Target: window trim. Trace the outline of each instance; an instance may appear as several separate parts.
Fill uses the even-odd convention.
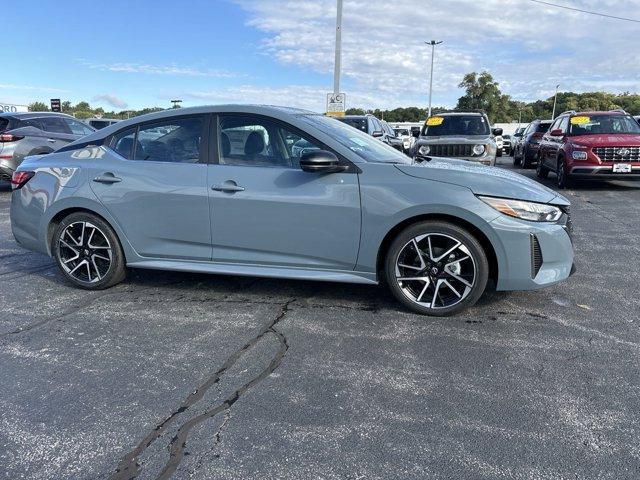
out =
[[[220,163],[220,119],[225,116],[248,117],[271,122],[277,125],[279,128],[287,130],[303,138],[307,138],[313,141],[323,149],[332,153],[338,158],[341,164],[344,164],[349,168],[341,173],[361,173],[361,171],[354,163],[332,148],[309,133],[289,123],[267,115],[242,112],[217,112],[212,115],[211,128],[208,130],[212,133],[212,138],[210,150],[212,155],[210,164],[228,167],[267,168],[276,168],[290,170],[300,170],[299,168],[293,167],[285,167],[276,165],[272,166],[242,165],[229,165]]]
[[[157,119],[126,126],[118,130],[107,137],[104,142],[107,147],[125,161],[138,162],[145,162],[159,164],[183,164],[182,162],[167,162],[155,160],[143,160],[135,158],[137,152],[138,138],[140,128],[151,125],[159,124],[191,118],[201,118],[203,125],[202,138],[199,151],[200,161],[193,163],[183,163],[186,165],[205,165],[209,164],[210,158],[208,145],[209,143],[209,133],[210,129],[211,115],[206,113],[198,113],[196,114],[190,114],[166,117],[161,119]],[[122,133],[135,128],[134,142],[134,146],[131,159],[125,157],[115,150],[113,143],[115,137]]]

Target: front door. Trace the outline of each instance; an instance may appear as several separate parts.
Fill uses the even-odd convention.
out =
[[[143,124],[115,134],[103,157],[94,161],[88,173],[92,190],[117,221],[137,253],[142,257],[210,261],[211,247],[211,236],[207,179],[206,149],[202,141],[208,126],[208,116],[186,116],[172,118],[159,122]]]
[[[345,270],[353,270],[357,259],[361,225],[358,173],[341,173],[323,174],[303,172],[299,167],[300,156],[305,150],[325,148],[316,141],[293,127],[268,117],[242,114],[226,114],[219,116],[217,128],[218,162],[209,166],[213,261],[229,263]]]

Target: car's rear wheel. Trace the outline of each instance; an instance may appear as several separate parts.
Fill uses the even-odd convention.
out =
[[[69,215],[60,222],[55,229],[52,241],[52,249],[53,255],[63,275],[76,286],[86,289],[95,290],[108,288],[124,280],[126,273],[125,259],[118,239],[112,228],[102,219],[92,214],[83,212],[78,212]]]
[[[517,154],[517,150],[514,150],[513,153],[513,165],[516,166],[520,166],[521,164],[521,159]]]
[[[476,303],[484,291],[487,283],[489,268],[487,256],[478,240],[466,230],[451,223],[439,221],[426,221],[412,225],[400,233],[391,244],[385,262],[385,275],[386,281],[396,298],[409,309],[420,314],[436,316],[445,316],[454,314]]]
[[[556,179],[558,187],[562,189],[571,187],[571,180],[569,176],[566,171],[566,164],[565,160],[562,156],[559,157],[557,162]]]
[[[536,170],[536,176],[543,179],[548,177],[549,169],[543,165],[540,155],[538,155]]]
[[[522,161],[522,167],[526,169],[531,167],[532,159],[530,154],[529,153],[527,148],[523,148]]]

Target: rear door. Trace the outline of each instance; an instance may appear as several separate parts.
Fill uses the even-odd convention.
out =
[[[60,148],[70,142],[76,140],[79,136],[74,135],[68,125],[62,117],[52,116],[44,116],[37,119],[44,133],[44,137],[46,144],[54,150]]]
[[[209,166],[213,260],[217,262],[324,269],[353,270],[357,259],[360,235],[360,198],[358,176],[354,171],[329,174],[307,173],[299,168],[300,155],[307,149],[327,149],[324,145],[294,127],[266,116],[239,114],[223,114],[216,125],[218,144],[217,161]]]
[[[112,136],[105,155],[93,163],[89,171],[90,184],[96,195],[117,221],[137,253],[142,257],[209,261],[211,256],[211,235],[207,181],[207,147],[206,135],[209,123],[209,115],[191,115],[142,124],[119,132]]]

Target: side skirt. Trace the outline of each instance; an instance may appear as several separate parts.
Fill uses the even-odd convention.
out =
[[[337,270],[324,270],[289,267],[278,267],[255,265],[248,265],[213,263],[176,260],[142,260],[127,263],[127,267],[136,268],[218,274],[228,275],[251,276],[271,278],[279,278],[318,281],[353,283],[376,285],[378,282],[375,273]]]

